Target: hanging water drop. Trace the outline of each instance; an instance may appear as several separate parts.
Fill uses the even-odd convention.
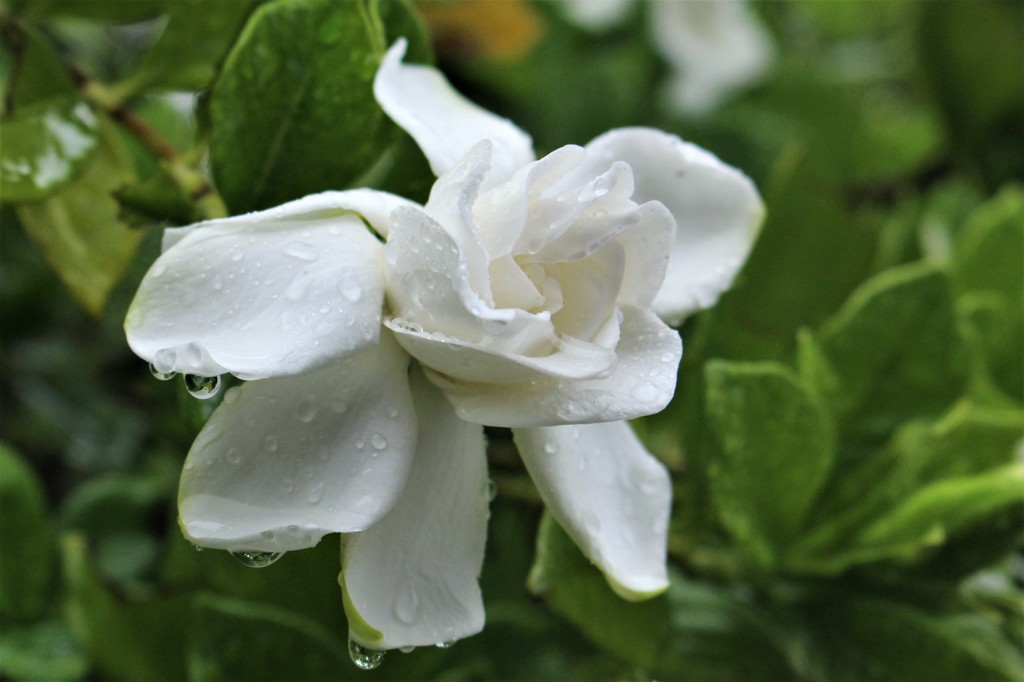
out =
[[[204,548],[198,545],[192,544],[191,546],[195,552],[203,552]]]
[[[399,647],[399,651],[404,654],[406,654],[410,653],[416,649],[416,646],[412,645],[407,646]]]
[[[350,639],[348,646],[349,655],[353,663],[359,668],[363,670],[371,670],[380,666],[385,658],[386,650],[380,650],[370,649],[361,645]]]
[[[489,501],[493,501],[497,497],[498,491],[497,485],[494,481],[489,479],[487,485],[487,496]]]
[[[246,551],[240,551],[236,552],[230,552],[232,556],[248,567],[257,568],[262,568],[271,565],[284,555],[284,552]]]
[[[149,363],[149,368],[152,375],[157,379],[161,381],[167,381],[172,379],[176,376],[176,372],[172,371],[165,372],[161,371],[157,368],[155,364]]]
[[[206,377],[198,375],[186,374],[184,377],[185,384],[188,391],[193,397],[200,399],[208,399],[216,395],[220,388],[221,384],[219,376],[210,377]]]
[[[452,647],[458,640],[449,640],[437,643],[435,646],[438,648],[445,649]]]

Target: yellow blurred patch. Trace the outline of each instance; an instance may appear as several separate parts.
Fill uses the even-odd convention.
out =
[[[420,0],[416,5],[430,32],[436,50],[441,53],[462,57],[481,57],[499,60],[514,60],[530,52],[544,34],[545,26],[542,17],[524,0]]]

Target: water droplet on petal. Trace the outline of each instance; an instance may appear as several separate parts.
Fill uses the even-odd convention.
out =
[[[254,568],[262,568],[271,565],[284,555],[284,552],[246,551],[237,551],[230,554],[245,565]]]
[[[205,548],[202,547],[198,545],[193,544],[191,545],[194,551],[199,552],[203,552]]]
[[[659,390],[650,382],[643,382],[634,388],[632,392],[633,397],[642,403],[653,403],[659,398]]]
[[[289,256],[302,260],[309,261],[313,261],[317,259],[319,255],[318,249],[313,245],[306,242],[291,242],[285,246],[284,253]]]
[[[315,504],[319,503],[323,496],[324,490],[324,484],[321,480],[311,488],[307,494],[307,501],[311,504]]]
[[[348,409],[347,405],[344,401],[338,400],[333,400],[330,404],[332,411],[339,415],[345,413]]]
[[[552,455],[556,454],[558,451],[558,445],[553,441],[547,441],[544,446],[544,450],[547,454]]]
[[[361,645],[350,639],[348,645],[348,649],[351,660],[359,669],[366,670],[371,670],[380,666],[385,658],[386,650],[380,650],[370,649]]]
[[[412,645],[407,646],[399,647],[399,651],[404,654],[406,654],[410,653],[416,649],[416,646]]]
[[[384,450],[387,446],[387,441],[380,433],[375,433],[370,440],[372,446],[377,450]]]
[[[345,299],[353,303],[359,302],[363,294],[362,288],[358,283],[349,281],[339,284],[339,291]]]
[[[176,376],[176,372],[173,371],[165,372],[159,370],[154,363],[150,363],[149,368],[152,375],[157,379],[161,381],[167,381],[172,379]]]
[[[407,625],[412,625],[418,620],[419,614],[419,598],[415,591],[411,586],[403,585],[393,605],[394,614],[398,620]]]
[[[437,643],[435,646],[438,648],[445,649],[449,648],[455,644],[457,640],[449,640]]]
[[[276,436],[272,434],[268,434],[264,439],[264,447],[267,451],[272,452],[276,452],[279,446],[278,441]]]
[[[298,274],[292,281],[285,290],[284,294],[287,299],[291,301],[298,301],[305,297],[312,283],[312,278],[304,271]]]
[[[219,376],[207,377],[196,375],[186,374],[184,377],[186,388],[193,397],[200,399],[208,399],[216,395],[220,388],[221,382]]]
[[[228,462],[234,464],[239,464],[241,460],[241,456],[236,447],[230,447],[227,452],[225,456]]]
[[[176,350],[165,348],[155,353],[153,360],[152,367],[161,372],[168,373],[173,373],[176,360]]]
[[[487,496],[489,501],[493,501],[497,497],[498,491],[497,486],[493,480],[488,480],[487,489]]]

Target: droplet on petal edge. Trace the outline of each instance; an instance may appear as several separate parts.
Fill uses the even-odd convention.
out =
[[[167,381],[172,379],[176,376],[176,372],[172,371],[168,372],[160,371],[153,363],[149,363],[149,368],[152,375],[157,379],[161,381]]]
[[[440,642],[435,645],[437,648],[446,649],[451,647],[455,644],[457,640],[447,640],[449,641]]]
[[[399,647],[399,651],[402,653],[406,654],[410,653],[416,649],[416,647],[412,645],[408,646]]]
[[[380,650],[370,649],[361,645],[350,639],[348,646],[349,655],[353,663],[359,668],[363,670],[371,670],[379,667],[382,663],[386,654],[386,650]]]
[[[184,377],[186,388],[193,397],[200,399],[209,399],[217,394],[221,385],[220,377],[207,377],[196,375],[186,374]]]
[[[248,567],[257,568],[262,568],[275,563],[285,552],[242,551],[237,552],[231,552],[232,556]]]

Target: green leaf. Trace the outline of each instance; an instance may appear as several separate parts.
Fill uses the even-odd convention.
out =
[[[2,201],[12,203],[35,202],[50,196],[77,175],[84,167],[97,147],[97,118],[88,105],[70,98],[55,101],[23,109],[4,122],[4,144],[0,153],[0,182],[3,189]]]
[[[4,635],[0,640],[0,672],[5,679],[22,680],[45,680],[52,681],[81,679],[87,671],[89,663],[63,620],[45,620],[29,626],[5,628]]]
[[[329,0],[277,1],[260,7],[252,16],[226,61],[210,98],[212,171],[218,187],[233,213],[265,208],[318,191],[345,188],[374,165],[398,137],[398,129],[389,121],[372,96],[372,82],[385,46],[385,36],[379,22],[373,21],[375,3],[359,2],[336,3]]]
[[[184,641],[191,598],[186,595],[139,602],[122,600],[110,593],[96,575],[88,559],[84,538],[76,533],[62,538],[64,577],[69,596],[68,616],[77,639],[83,644],[96,668],[104,674],[104,679],[145,680],[153,682],[175,682],[185,679],[184,658]]]
[[[200,90],[208,87],[216,72],[216,68],[224,58],[256,1],[252,0],[239,0],[212,2],[201,0],[176,0],[169,8],[162,31],[129,77],[136,88],[159,88],[171,90]]]
[[[988,473],[975,476],[951,479],[934,483],[918,491],[903,503],[865,529],[856,540],[859,545],[925,546],[930,538],[944,538],[983,520],[1010,505],[1024,503],[1024,464],[1015,464]]]
[[[790,541],[803,526],[807,513],[825,482],[833,463],[835,450],[834,428],[828,415],[815,397],[784,368],[777,364],[712,361],[706,367],[706,407],[711,427],[721,447],[720,455],[709,463],[709,474],[714,502],[723,523],[733,536],[763,565],[771,565],[779,559]]]
[[[118,23],[134,23],[155,17],[165,10],[167,6],[177,0],[134,0],[127,2],[120,0],[14,0],[14,5],[31,16],[41,18],[68,16]]]
[[[874,439],[884,438],[899,422],[923,414],[934,414],[946,408],[966,388],[966,363],[956,326],[947,278],[942,271],[929,265],[913,264],[888,270],[868,280],[853,293],[837,314],[822,327],[818,339],[838,378],[840,389],[835,395],[834,409],[845,416],[859,411],[860,430]]]
[[[125,227],[118,219],[118,204],[110,194],[132,178],[130,164],[113,130],[100,125],[100,147],[81,175],[57,193],[38,203],[18,206],[17,213],[21,224],[37,247],[70,290],[75,299],[91,314],[99,315],[111,290],[126,270],[143,234]]]
[[[55,98],[76,96],[76,88],[68,69],[63,62],[52,41],[46,36],[29,26],[20,26],[24,42],[21,46],[20,58],[15,56],[14,85],[10,98],[16,112],[22,107]]]
[[[13,451],[0,443],[0,545],[3,549],[0,553],[0,616],[17,621],[29,619],[41,613],[48,599],[54,555],[53,537],[47,514],[45,496],[40,482],[27,464]]]
[[[279,608],[211,595],[201,595],[197,601],[195,623],[189,638],[188,661],[189,679],[195,682],[229,680],[240,680],[276,682],[285,677],[297,680],[334,680],[342,677],[341,671],[351,670],[352,666],[341,641],[321,626],[299,614]]]

